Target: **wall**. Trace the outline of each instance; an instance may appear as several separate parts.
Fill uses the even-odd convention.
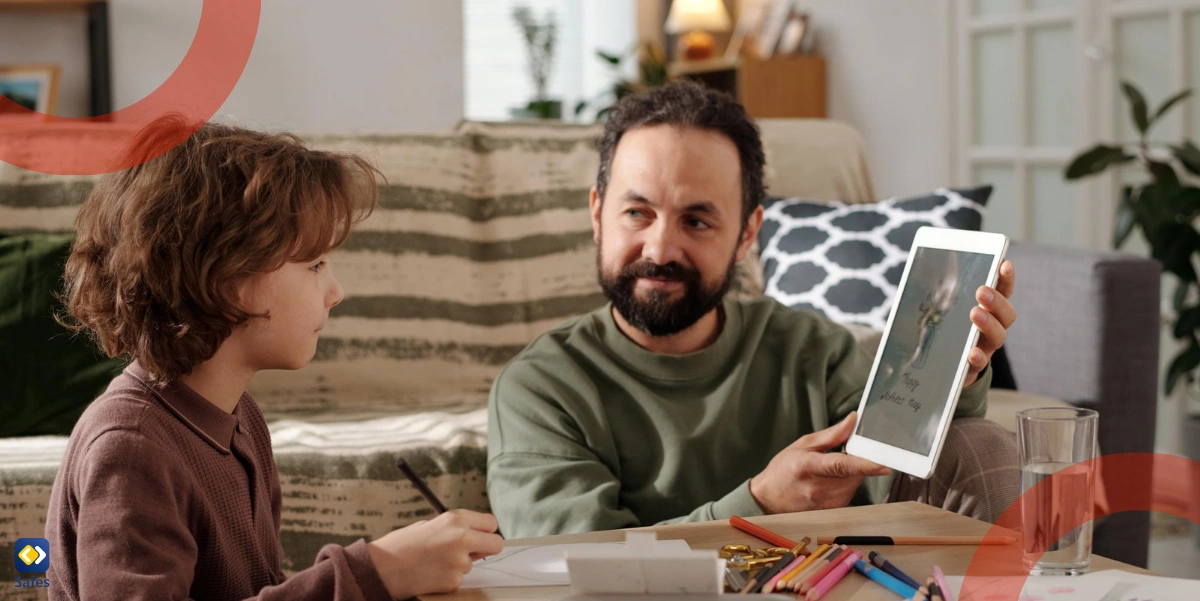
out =
[[[801,7],[808,12],[816,33],[816,51],[826,58],[828,71],[828,102],[830,117],[856,126],[867,142],[875,191],[880,197],[917,194],[952,183],[949,150],[950,107],[948,73],[950,24],[942,1],[930,0],[899,2],[892,0],[801,0]]]
[[[463,114],[463,39],[461,2],[449,0],[349,0],[340,3],[321,0],[264,0],[256,44],[243,76],[220,112],[252,125],[283,128],[304,132],[325,132],[364,129],[388,131],[433,131],[453,125]],[[127,106],[152,91],[172,72],[184,55],[199,22],[202,0],[110,0],[114,100],[116,107]],[[82,17],[75,14],[0,12],[0,62],[50,61],[64,64],[60,115],[81,116],[88,107],[86,45]]]
[[[951,183],[950,144],[949,56],[950,25],[943,0],[898,1],[892,0],[800,0],[800,6],[809,14],[816,32],[817,52],[826,57],[828,70],[828,105],[831,118],[850,123],[859,130],[867,141],[875,190],[881,196],[917,194]],[[653,19],[662,19],[661,0],[639,0],[639,34],[644,37],[654,35]],[[762,0],[740,0],[743,5]]]

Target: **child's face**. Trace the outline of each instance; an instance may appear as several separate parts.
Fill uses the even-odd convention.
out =
[[[315,261],[302,263],[290,262],[275,271],[251,278],[243,290],[246,310],[256,313],[269,312],[268,319],[254,319],[231,335],[229,340],[237,345],[239,353],[254,371],[269,369],[300,369],[314,357],[319,332],[324,326],[328,318],[329,310],[343,299],[343,289],[335,277],[326,254]]]

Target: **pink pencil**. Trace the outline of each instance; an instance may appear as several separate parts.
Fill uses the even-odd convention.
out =
[[[852,568],[855,562],[861,559],[862,555],[857,551],[853,551],[850,555],[840,562],[838,566],[814,586],[806,595],[805,601],[817,601],[843,578]]]
[[[941,590],[941,595],[944,601],[955,601],[955,597],[949,586],[944,574],[939,566],[935,565],[932,569],[933,576],[938,585]]]
[[[790,563],[767,582],[762,589],[762,593],[766,594],[772,592],[775,588],[776,584],[786,575],[806,559],[807,556],[803,555],[798,555],[794,561]]]

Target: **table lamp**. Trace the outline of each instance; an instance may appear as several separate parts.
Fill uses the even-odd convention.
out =
[[[722,0],[674,0],[664,28],[668,33],[680,35],[676,49],[676,60],[692,61],[708,59],[716,56],[716,44],[709,31],[728,31],[731,26],[729,17]]]

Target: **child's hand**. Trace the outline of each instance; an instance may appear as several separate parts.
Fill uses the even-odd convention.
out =
[[[432,520],[419,522],[392,532],[368,544],[369,552],[377,570],[391,595],[397,599],[405,599],[423,594],[452,592],[458,588],[474,560],[496,554],[503,550],[503,539],[495,533],[498,526],[495,516],[464,510],[455,510],[443,514]]]

